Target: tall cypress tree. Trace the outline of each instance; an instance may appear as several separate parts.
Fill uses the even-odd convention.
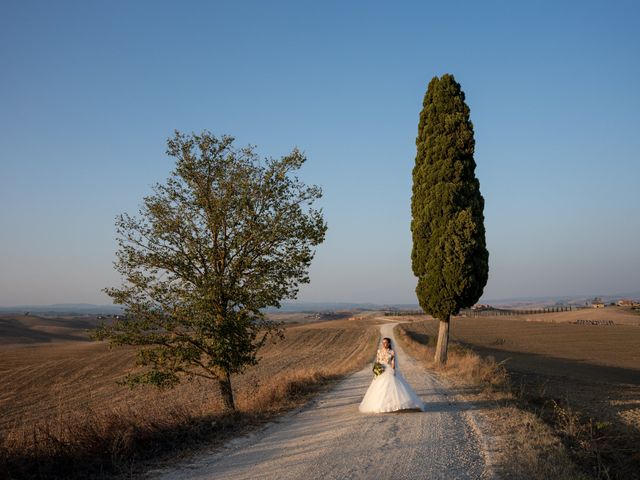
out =
[[[488,277],[488,252],[486,247],[483,208],[484,202],[475,173],[474,149],[475,143],[469,108],[465,102],[465,94],[452,75],[446,74],[440,78],[434,77],[430,82],[425,95],[416,138],[417,152],[413,171],[412,216],[411,228],[413,237],[412,266],[414,274],[418,279],[416,294],[422,309],[440,321],[435,361],[446,364],[450,317],[458,313],[460,309],[472,306],[481,296]]]

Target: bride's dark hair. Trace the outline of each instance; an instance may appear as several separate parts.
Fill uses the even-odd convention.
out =
[[[389,345],[389,349],[392,349],[392,343],[390,338],[386,337],[385,338],[384,336],[383,341],[385,340],[388,341]]]

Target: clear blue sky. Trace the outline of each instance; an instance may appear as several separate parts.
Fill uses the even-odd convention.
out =
[[[99,289],[120,282],[112,266],[115,251],[114,218],[120,212],[134,213],[153,183],[165,180],[174,164],[164,153],[166,140],[174,129],[233,134],[239,144],[254,143],[262,155],[281,156],[297,146],[309,156],[301,177],[324,188],[322,203],[329,227],[326,241],[318,250],[311,272],[312,283],[301,290],[300,300],[413,303],[415,281],[410,268],[410,195],[418,117],[426,87],[432,76],[453,72],[465,91],[475,129],[477,173],[484,198],[490,273],[484,299],[547,295],[602,294],[640,290],[640,3],[634,1],[464,2],[311,2],[3,1],[0,10],[0,305],[76,302],[111,303]]]

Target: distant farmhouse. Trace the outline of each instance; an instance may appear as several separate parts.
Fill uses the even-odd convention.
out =
[[[471,310],[478,311],[488,310],[492,310],[494,309],[491,305],[487,304],[476,304],[471,307]]]
[[[617,305],[623,307],[631,307],[636,308],[640,307],[640,302],[634,300],[626,299],[620,299],[622,300],[618,300]]]

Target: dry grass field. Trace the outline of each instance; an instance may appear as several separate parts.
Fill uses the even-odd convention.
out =
[[[562,440],[575,460],[598,478],[640,478],[640,328],[630,323],[616,321],[615,313],[626,313],[606,309],[598,311],[569,312],[528,316],[523,319],[516,317],[457,317],[451,320],[450,340],[471,350],[482,357],[505,367],[509,374],[509,389],[520,402],[520,406],[534,413],[551,427]],[[437,337],[437,321],[416,316],[413,322],[402,326],[413,340],[425,345],[434,342]],[[614,319],[614,325],[586,325],[573,323],[588,313],[591,319]],[[544,317],[554,315],[554,321],[534,321],[534,317]]]
[[[88,342],[82,330],[91,324],[90,320],[76,320],[75,328],[70,328],[60,319],[4,318],[3,329],[13,335],[0,346],[0,375],[3,385],[0,396],[0,471],[7,471],[10,478],[40,477],[45,478],[79,478],[100,477],[103,473],[128,475],[136,469],[144,468],[144,461],[152,459],[156,462],[194,449],[199,442],[215,443],[260,424],[274,415],[304,403],[308,395],[332,380],[362,367],[374,354],[378,333],[372,321],[346,319],[285,326],[285,340],[266,346],[261,352],[261,363],[233,379],[238,413],[232,415],[224,414],[216,385],[197,380],[168,391],[160,391],[152,387],[140,387],[133,390],[115,383],[133,366],[134,352],[132,348],[109,349],[106,342]]]
[[[352,318],[356,315],[351,311],[336,311],[334,312],[298,312],[276,313],[272,313],[268,314],[268,319],[290,325],[293,324],[302,324],[313,323],[321,321],[336,320]]]

